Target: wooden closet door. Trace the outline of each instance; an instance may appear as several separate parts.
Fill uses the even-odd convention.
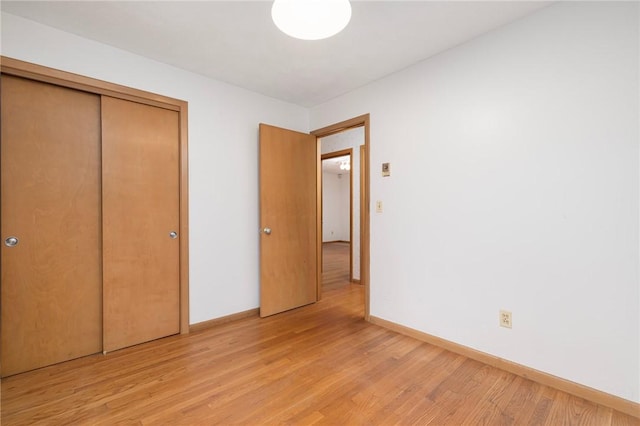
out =
[[[171,236],[179,231],[179,116],[178,112],[124,100],[102,96],[103,226],[104,351],[110,351],[174,334],[179,333],[179,235]]]
[[[100,230],[100,96],[2,74],[1,83],[1,249],[1,353],[2,375],[6,376],[102,351],[102,308]],[[10,247],[4,243],[10,237],[17,237],[17,245]]]

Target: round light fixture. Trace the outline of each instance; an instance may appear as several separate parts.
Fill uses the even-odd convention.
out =
[[[351,6],[348,0],[275,0],[271,9],[272,18],[276,26],[283,32],[292,37],[305,40],[319,40],[333,36],[345,28],[351,17]]]

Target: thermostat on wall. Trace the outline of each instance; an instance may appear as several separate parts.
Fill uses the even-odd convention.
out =
[[[387,177],[390,176],[390,163],[382,163],[382,175],[383,177]]]

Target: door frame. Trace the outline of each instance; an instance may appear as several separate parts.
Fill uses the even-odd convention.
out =
[[[3,56],[0,56],[0,73],[6,74],[96,94],[109,96],[179,112],[179,186],[180,190],[179,199],[180,223],[179,227],[180,243],[179,273],[180,315],[180,334],[187,334],[189,330],[189,300],[188,223],[188,102],[148,92],[43,66]]]
[[[318,236],[317,240],[318,258],[318,275],[317,279],[318,293],[318,300],[320,300],[321,274],[322,268],[322,239],[321,228],[322,224],[321,199],[322,192],[321,183],[321,154],[320,139],[353,128],[364,127],[364,148],[361,148],[361,171],[361,204],[360,243],[361,249],[360,272],[361,283],[364,287],[365,296],[364,319],[369,322],[370,316],[370,201],[370,158],[370,113],[362,115],[309,132],[316,137],[317,150],[318,154],[317,203],[317,222]]]

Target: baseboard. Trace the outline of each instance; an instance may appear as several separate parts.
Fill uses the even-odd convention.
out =
[[[189,332],[194,332],[199,331],[218,326],[223,324],[242,319],[250,317],[259,316],[259,308],[256,308],[236,313],[222,317],[217,318],[189,325]]]
[[[352,279],[351,281],[355,284],[359,284],[361,283],[360,279]]]
[[[567,393],[619,411],[640,419],[640,404],[556,376],[513,362],[455,343],[432,335],[370,315],[369,322],[396,332],[439,347],[506,371]]]

